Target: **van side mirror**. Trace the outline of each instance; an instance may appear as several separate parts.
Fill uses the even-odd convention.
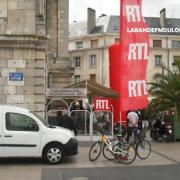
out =
[[[38,125],[33,123],[33,131],[39,131],[39,126]]]

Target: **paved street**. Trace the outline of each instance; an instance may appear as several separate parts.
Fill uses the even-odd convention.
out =
[[[53,166],[44,164],[42,163],[41,159],[0,159],[0,180],[47,180],[54,179],[52,180],[61,179],[65,180],[68,179],[76,179],[80,180],[93,179],[108,179],[112,176],[112,179],[127,179],[134,176],[135,172],[137,174],[136,178],[141,180],[141,177],[146,177],[155,179],[155,177],[162,177],[176,180],[180,174],[179,170],[180,166],[180,158],[179,154],[180,150],[180,142],[165,143],[163,142],[156,142],[152,141],[152,153],[148,159],[144,160],[137,159],[130,165],[123,165],[116,162],[112,162],[105,160],[102,155],[98,160],[94,162],[90,162],[88,159],[88,152],[89,148],[88,143],[80,143],[79,153],[77,156],[65,158],[64,162],[61,164]],[[80,176],[82,178],[76,178]]]
[[[43,169],[42,174],[42,180],[51,180],[49,179],[58,180],[133,180],[139,180],[143,179],[150,180],[161,180],[159,179],[168,180],[179,180],[180,175],[179,168],[180,170],[180,165],[163,165],[159,166],[148,166],[142,167],[144,166],[116,167],[95,168],[83,168],[76,170],[78,169],[64,169],[66,170],[58,169]]]

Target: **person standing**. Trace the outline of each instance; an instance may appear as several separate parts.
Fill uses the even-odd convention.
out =
[[[57,114],[57,120],[58,126],[69,129],[69,130],[74,131],[75,136],[77,133],[75,124],[72,118],[68,115],[68,111],[67,110],[63,110],[62,114],[60,117],[58,112]]]
[[[139,116],[138,116],[137,112],[133,111],[129,111],[127,115],[127,136],[126,140],[129,141],[130,136],[131,138],[133,131],[134,133],[134,137],[136,138],[138,127],[139,120]]]

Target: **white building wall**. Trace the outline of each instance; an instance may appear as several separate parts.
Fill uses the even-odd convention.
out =
[[[115,43],[115,39],[119,38],[119,34],[95,34],[93,35],[89,35],[83,37],[71,39],[69,41],[69,49],[71,56],[71,58],[76,56],[81,55],[81,63],[82,67],[80,69],[76,68],[75,70],[75,74],[73,75],[80,75],[82,80],[86,79],[84,78],[87,77],[88,79],[90,74],[96,74],[96,81],[101,84],[109,88],[109,47],[113,44]],[[150,35],[150,57],[148,61],[147,70],[147,82],[152,82],[154,79],[154,74],[159,73],[163,73],[163,69],[159,66],[155,66],[155,55],[162,55],[162,63],[167,67],[169,62],[169,67],[172,68],[172,64],[174,60],[174,56],[180,56],[180,49],[172,48],[172,40],[179,40],[180,42],[180,36],[170,36]],[[96,68],[89,68],[89,55],[93,55],[91,54],[96,54],[97,58],[97,64]],[[76,50],[75,46],[75,42],[80,41],[82,41],[83,39],[84,45],[83,49]],[[154,48],[153,45],[153,40],[162,40],[162,47],[160,48]],[[100,45],[96,48],[91,49],[91,40],[95,40],[93,39],[98,39]]]

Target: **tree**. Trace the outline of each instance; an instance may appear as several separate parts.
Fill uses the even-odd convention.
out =
[[[150,102],[146,112],[148,114],[154,113],[160,111],[169,109],[173,109],[175,111],[176,117],[179,121],[180,119],[180,61],[176,60],[175,59],[175,63],[177,71],[175,72],[162,65],[163,70],[164,68],[164,73],[162,74],[155,74],[155,76],[159,78],[159,82],[157,83],[149,83],[150,85],[149,94],[151,95],[152,99]]]

